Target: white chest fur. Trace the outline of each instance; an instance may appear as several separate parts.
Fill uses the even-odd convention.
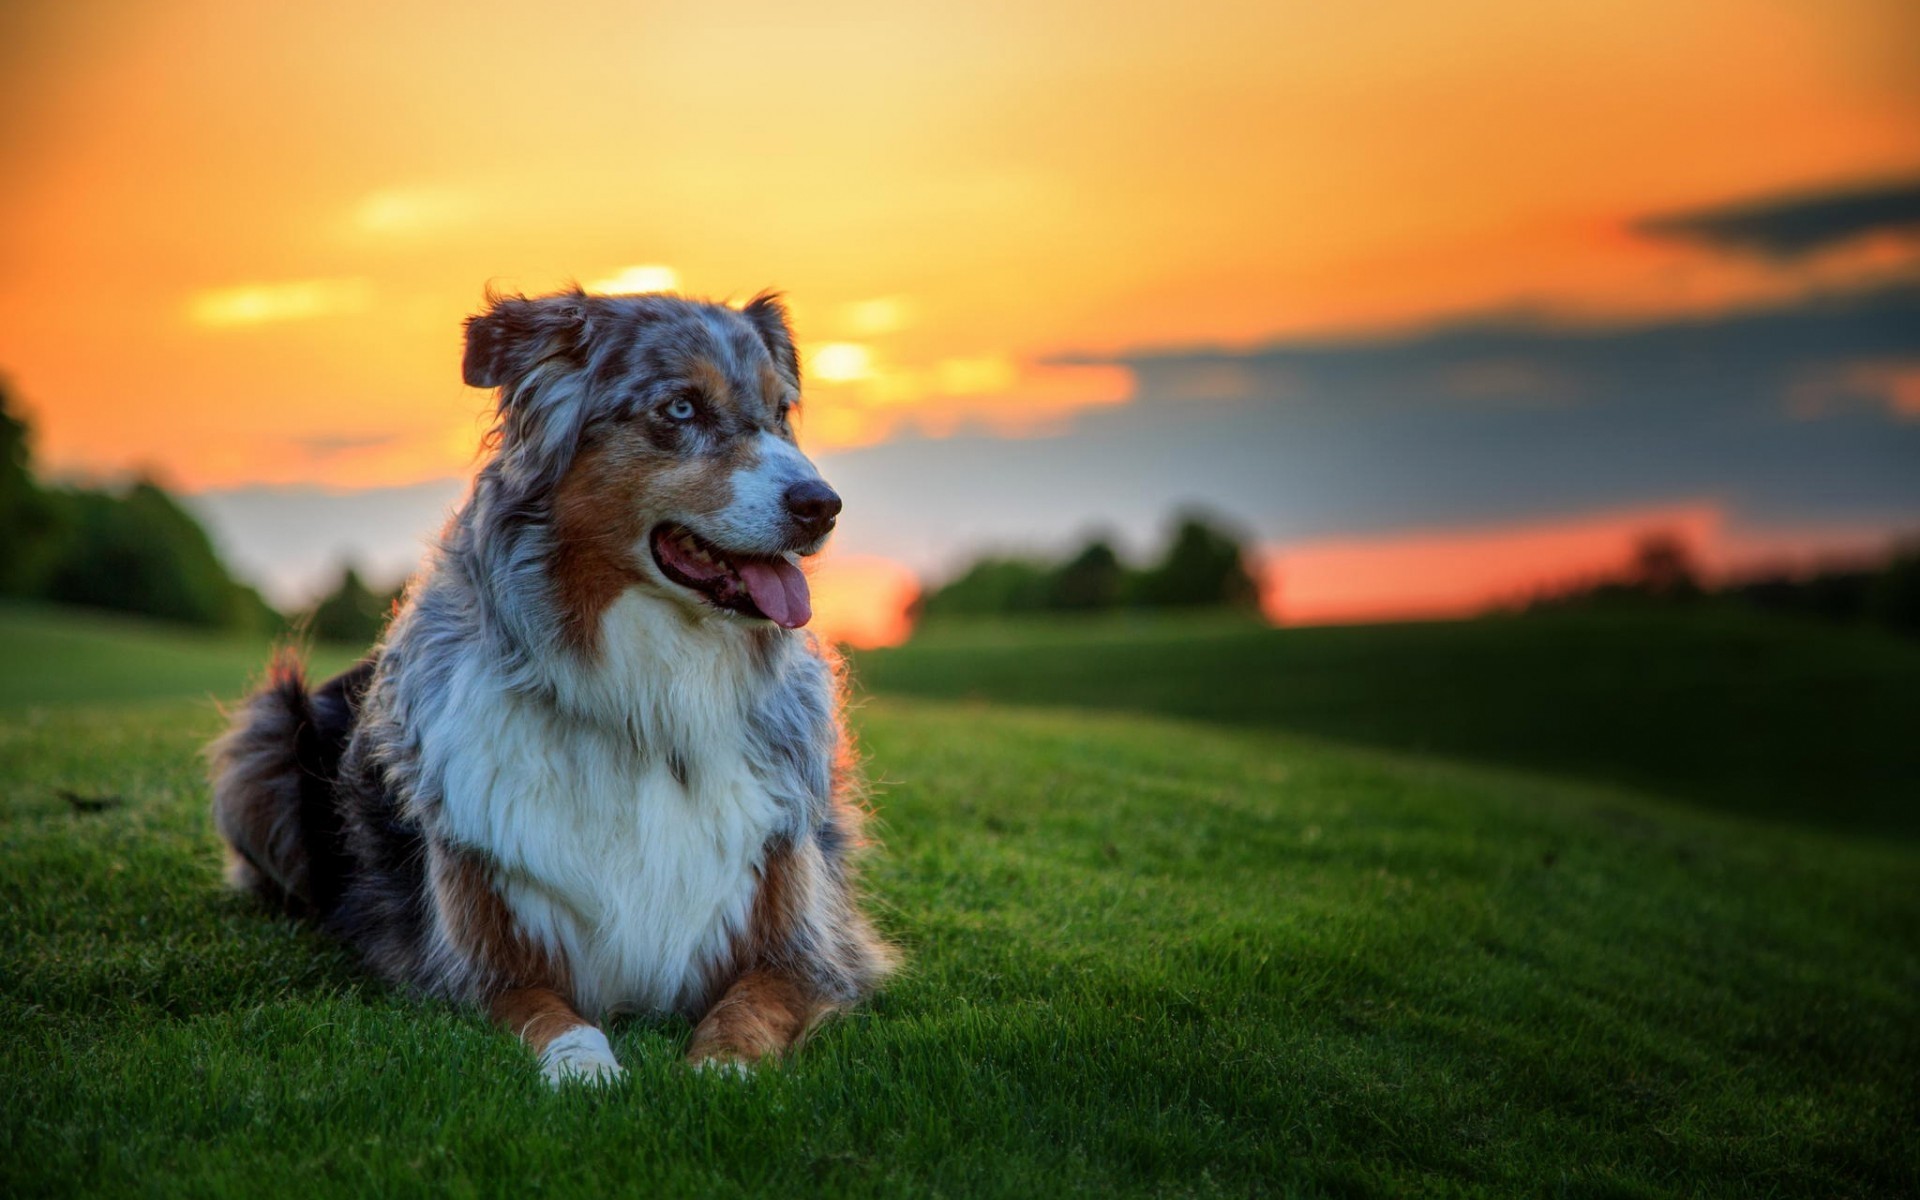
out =
[[[555,701],[509,693],[479,656],[457,670],[447,701],[422,724],[423,764],[441,788],[443,829],[455,841],[484,850],[499,868],[493,882],[525,933],[566,957],[578,1006],[590,1016],[623,1009],[664,1011],[682,1007],[702,984],[702,968],[719,956],[749,917],[763,847],[784,814],[748,768],[744,740],[753,674],[739,629],[715,622],[691,623],[667,601],[630,593],[607,610],[594,662],[565,666]]]

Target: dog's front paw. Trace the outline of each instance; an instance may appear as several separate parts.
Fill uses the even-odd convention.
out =
[[[624,1075],[624,1071],[614,1056],[606,1036],[599,1028],[581,1024],[551,1041],[539,1056],[543,1076],[551,1087],[558,1088],[569,1083],[611,1084]]]
[[[745,1079],[752,1077],[758,1064],[730,1053],[725,1052],[689,1058],[689,1065],[700,1074],[724,1078]]]

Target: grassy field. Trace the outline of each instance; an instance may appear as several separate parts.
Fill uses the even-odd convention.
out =
[[[904,647],[862,656],[857,663],[862,684],[879,691],[936,698],[1120,709],[1315,734],[1353,744],[1534,768],[1636,787],[1733,813],[1866,833],[1920,836],[1920,641],[1890,634],[1732,609],[1535,616],[1440,624],[1276,630],[1239,621],[1197,620],[952,625],[923,631]]]
[[[202,646],[45,614],[13,613],[0,637],[0,1090],[0,1195],[1109,1195],[1915,1195],[1920,1118],[1920,855],[1906,839],[1872,841],[1793,826],[1777,804],[1760,823],[1609,785],[1394,751],[1407,726],[1341,745],[1327,728],[1212,711],[1192,671],[1162,670],[1165,695],[1027,696],[1237,718],[1238,723],[900,697],[899,691],[982,691],[930,657],[916,688],[912,649],[860,664],[874,695],[856,716],[877,779],[885,847],[869,870],[884,927],[907,948],[912,968],[869,1009],[828,1028],[797,1061],[741,1081],[685,1072],[680,1023],[616,1025],[629,1080],[608,1092],[545,1093],[523,1051],[473,1016],[389,993],[319,937],[218,890],[196,749],[217,725],[203,694],[238,690],[254,648]],[[1039,669],[1095,679],[1130,642],[1027,631],[1017,638]],[[32,656],[58,703],[38,703],[17,665]],[[1142,651],[1221,630],[1141,631]],[[1393,673],[1412,635],[1383,634]]]
[[[193,696],[232,698],[260,671],[273,646],[266,638],[244,639],[199,632],[112,614],[79,610],[55,613],[43,608],[0,602],[0,714],[21,708],[102,701],[125,702]],[[355,660],[352,652],[325,646],[312,658],[315,673],[338,671]]]

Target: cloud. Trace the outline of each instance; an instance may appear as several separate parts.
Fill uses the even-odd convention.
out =
[[[1115,365],[1022,361],[1002,352],[938,359],[928,366],[891,361],[859,343],[827,343],[808,352],[808,401],[802,429],[803,442],[812,449],[839,450],[902,438],[945,438],[979,430],[1009,437],[1035,436],[1068,428],[1075,413],[1094,407],[1123,404],[1132,393],[1132,373]]]
[[[989,354],[977,356],[943,359],[935,367],[934,375],[938,391],[944,395],[959,396],[1006,393],[1014,386],[1018,378],[1017,366],[1008,355]]]
[[[816,347],[805,356],[808,376],[830,382],[842,383],[866,379],[873,374],[873,357],[869,348],[863,344],[848,342],[831,342]]]
[[[1783,259],[1801,258],[1881,233],[1920,233],[1920,178],[1750,201],[1691,212],[1650,217],[1635,226],[1642,233],[1703,243],[1715,249],[1756,254]]]
[[[839,323],[855,337],[877,337],[894,333],[910,326],[915,320],[915,305],[905,296],[883,296],[847,303],[838,312]]]
[[[680,285],[678,273],[672,267],[658,264],[626,266],[610,276],[587,283],[584,287],[590,292],[621,295],[676,291]]]
[[[1611,413],[1653,409],[1663,413],[1725,411],[1789,413],[1808,378],[1864,378],[1852,368],[1872,366],[1874,380],[1889,379],[1898,365],[1920,363],[1920,277],[1882,287],[1810,295],[1762,309],[1623,324],[1579,325],[1543,321],[1524,314],[1493,315],[1413,332],[1280,341],[1248,351],[1185,350],[1066,360],[1123,364],[1137,375],[1140,404],[1177,405],[1211,397],[1282,405],[1323,419],[1449,411],[1478,412],[1508,408],[1591,408]],[[1230,391],[1215,386],[1222,377],[1235,381]]]
[[[1073,362],[1125,370],[1137,383],[1133,402],[1074,412],[1057,435],[1007,439],[978,434],[875,445],[828,456],[827,473],[846,498],[848,547],[939,570],[962,545],[1057,547],[1089,527],[1109,526],[1142,545],[1176,504],[1195,501],[1239,517],[1268,543],[1364,536],[1432,526],[1468,526],[1686,503],[1715,503],[1731,520],[1755,527],[1829,525],[1878,530],[1920,527],[1920,423],[1909,414],[1912,372],[1920,365],[1920,280],[1858,292],[1807,296],[1767,309],[1602,326],[1567,326],[1509,314],[1417,331],[1282,341],[1245,351],[1207,349],[1077,357]]]
[[[352,226],[359,231],[382,236],[413,236],[452,228],[469,221],[478,210],[477,198],[466,192],[443,188],[416,188],[384,189],[364,197],[352,213]]]
[[[212,328],[232,328],[358,312],[369,306],[373,287],[366,278],[336,278],[249,284],[201,291],[189,300],[188,314],[193,323]]]

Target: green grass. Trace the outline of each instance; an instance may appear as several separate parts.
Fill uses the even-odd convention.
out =
[[[1531,767],[1639,788],[1727,812],[1865,833],[1920,836],[1920,639],[1745,611],[1705,607],[1695,610],[1532,616],[1455,623],[1281,630],[1224,620],[1039,622],[936,626],[897,649],[862,655],[856,663],[861,683],[878,691],[935,698],[1124,709],[1319,735],[1358,745]]]
[[[195,750],[218,722],[199,699],[121,704],[102,694],[93,704],[15,707],[0,725],[0,1194],[683,1195],[1913,1195],[1920,1187],[1912,1130],[1920,1126],[1920,852],[1691,810],[1615,788],[1278,733],[1135,715],[876,697],[855,714],[877,778],[885,848],[869,870],[881,922],[909,951],[911,969],[867,1010],[827,1028],[796,1061],[741,1082],[682,1070],[683,1024],[617,1024],[628,1081],[611,1091],[546,1094],[523,1050],[472,1015],[401,997],[365,979],[337,947],[220,889]],[[120,801],[78,812],[62,793]]]
[[[266,638],[235,638],[103,612],[64,610],[0,601],[0,713],[30,705],[60,705],[107,699],[120,702],[192,695],[231,697],[262,670],[273,644]],[[311,666],[316,674],[341,670],[355,659],[353,651],[329,646],[312,655]]]

